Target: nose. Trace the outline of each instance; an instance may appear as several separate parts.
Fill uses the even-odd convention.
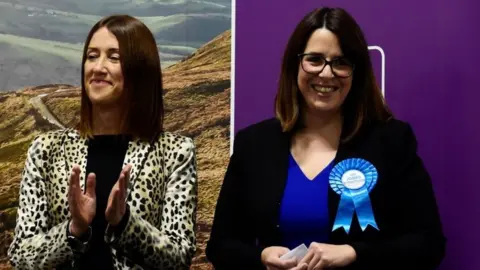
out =
[[[331,65],[327,64],[319,74],[320,77],[325,78],[333,78],[334,76],[333,71]]]
[[[100,73],[101,73],[105,72],[105,68],[104,57],[99,57],[95,62],[93,68],[92,67],[93,72]]]

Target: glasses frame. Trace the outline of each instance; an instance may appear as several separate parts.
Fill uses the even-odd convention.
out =
[[[316,75],[320,74],[324,70],[327,65],[329,65],[332,72],[335,77],[342,78],[348,78],[352,76],[355,69],[355,64],[350,62],[349,60],[343,57],[339,57],[342,58],[348,61],[351,65],[352,69],[351,73],[347,76],[338,76],[334,70],[333,66],[331,65],[340,58],[336,58],[330,61],[329,61],[319,53],[302,53],[297,55],[299,59],[302,70],[309,74]],[[306,71],[303,65],[303,58],[306,56],[310,56],[312,55],[317,56],[322,58],[325,62],[322,68],[317,72],[310,72]]]

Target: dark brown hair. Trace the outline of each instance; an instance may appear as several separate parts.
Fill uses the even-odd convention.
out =
[[[392,113],[384,102],[381,91],[376,82],[366,40],[362,31],[351,15],[341,8],[317,8],[305,16],[296,27],[288,42],[284,53],[278,90],[275,100],[275,112],[282,125],[283,131],[290,131],[301,125],[301,111],[300,106],[302,98],[298,88],[297,79],[299,68],[299,61],[298,54],[303,53],[310,37],[315,30],[324,27],[334,33],[338,39],[344,56],[355,64],[353,76],[352,87],[342,106],[343,122],[342,141],[348,141],[355,136],[360,129],[365,125],[373,122],[386,120],[392,117]]]
[[[92,105],[86,93],[84,78],[85,74],[84,65],[87,58],[87,52],[91,39],[95,32],[105,27],[118,39],[122,72],[124,79],[124,104],[124,117],[122,121],[122,133],[147,141],[155,140],[163,130],[163,119],[164,115],[162,75],[159,54],[153,34],[140,20],[127,15],[112,15],[102,19],[93,26],[88,35],[84,47],[81,74],[82,78],[81,109],[80,122],[78,128],[83,136],[92,137]]]

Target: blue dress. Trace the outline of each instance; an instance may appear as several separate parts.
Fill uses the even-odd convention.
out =
[[[333,161],[322,170],[314,179],[310,180],[307,178],[291,154],[289,155],[288,178],[281,203],[279,224],[282,237],[283,246],[292,249],[302,244],[309,246],[311,242],[327,243],[329,232],[330,232],[329,223],[328,196],[329,180],[329,174],[333,167]]]

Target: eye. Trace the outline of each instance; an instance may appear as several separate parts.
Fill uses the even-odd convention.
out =
[[[90,60],[98,57],[96,53],[88,53],[86,58]]]
[[[118,53],[114,53],[110,55],[109,58],[115,61],[119,61],[120,59],[120,55]]]
[[[312,66],[320,66],[324,65],[325,61],[325,60],[322,56],[313,54],[311,55],[305,55],[304,58],[304,62],[309,65]]]
[[[352,65],[352,64],[348,59],[344,58],[338,58],[333,61],[333,65],[341,67],[351,67]]]
[[[323,58],[321,56],[315,55],[307,55],[305,58],[306,61],[311,62],[323,62]]]

